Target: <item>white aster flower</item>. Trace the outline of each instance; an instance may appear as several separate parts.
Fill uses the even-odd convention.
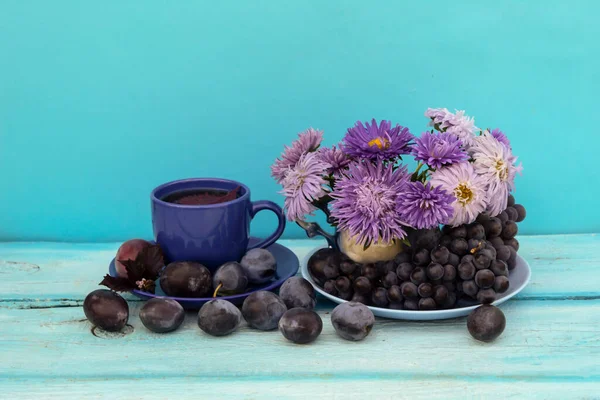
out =
[[[474,137],[474,132],[479,130],[474,123],[474,118],[466,116],[464,110],[456,110],[455,114],[445,108],[433,109],[429,108],[424,115],[431,118],[429,125],[434,127],[437,125],[439,129],[445,132],[454,134],[460,138],[465,148],[468,148],[471,144]]]
[[[522,169],[522,165],[516,166],[517,157],[515,157],[509,147],[504,145],[487,131],[480,136],[475,137],[471,146],[469,149],[469,153],[474,160],[473,165],[475,172],[484,179],[487,185],[488,210],[491,216],[495,216],[501,213],[507,206],[507,201],[509,193],[515,189],[514,180],[517,173],[521,173]]]
[[[486,191],[487,185],[484,179],[480,175],[476,174],[471,164],[467,162],[462,162],[446,167],[441,168],[432,173],[430,181],[432,185],[443,189],[454,196],[455,200],[452,204],[454,211],[453,215],[448,224],[454,226],[474,222],[478,215],[486,209]]]

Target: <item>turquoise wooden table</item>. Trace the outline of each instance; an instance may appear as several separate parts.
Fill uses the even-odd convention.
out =
[[[131,328],[126,334],[98,337],[92,335],[81,306],[85,295],[96,288],[119,244],[2,243],[0,249],[0,398],[156,399],[327,398],[496,398],[600,398],[600,237],[595,235],[521,237],[521,254],[532,266],[532,282],[519,296],[501,306],[507,317],[507,329],[495,343],[485,344],[474,341],[466,331],[466,318],[424,323],[378,319],[371,335],[363,342],[346,342],[336,336],[328,316],[334,304],[320,298],[318,308],[325,327],[316,343],[305,346],[290,344],[277,332],[260,332],[244,327],[230,337],[214,338],[202,333],[196,325],[196,313],[189,313],[182,328],[171,334],[161,335],[148,332],[137,317],[141,303],[130,296]],[[321,241],[280,241],[301,258]]]

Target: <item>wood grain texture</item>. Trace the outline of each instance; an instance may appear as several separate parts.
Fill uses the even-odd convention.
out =
[[[465,318],[435,322],[407,322],[378,319],[372,334],[363,343],[344,342],[334,332],[328,315],[334,304],[320,298],[318,310],[324,322],[323,333],[313,345],[301,346],[290,344],[277,332],[259,332],[245,327],[229,337],[213,338],[198,330],[195,313],[187,313],[184,325],[174,333],[163,335],[148,333],[137,317],[141,302],[132,300],[129,334],[95,337],[79,305],[88,292],[96,288],[119,244],[0,244],[0,389],[6,398],[274,398],[403,398],[407,397],[454,398],[600,398],[600,323],[600,243],[597,235],[521,237],[522,255],[532,266],[532,283],[522,294],[502,306],[507,318],[507,330],[494,344],[481,344],[467,335]],[[302,258],[318,241],[283,242]]]

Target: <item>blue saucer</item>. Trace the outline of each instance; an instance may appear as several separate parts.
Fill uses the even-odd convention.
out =
[[[266,248],[273,254],[277,261],[277,272],[272,281],[258,285],[249,286],[247,292],[240,294],[229,296],[220,296],[217,298],[227,300],[237,305],[241,305],[246,297],[248,297],[251,293],[262,290],[270,291],[274,291],[280,287],[287,279],[293,276],[298,272],[299,266],[299,261],[296,255],[289,249],[282,245],[276,243]],[[156,286],[155,294],[139,290],[133,290],[131,293],[140,298],[146,300],[157,297],[162,298],[168,298],[178,301],[185,309],[198,309],[204,304],[213,298],[183,298],[166,296],[160,287],[160,279]],[[115,260],[114,257],[109,266],[109,274],[114,277],[116,276]],[[255,238],[250,238],[250,245],[257,242],[261,239]]]

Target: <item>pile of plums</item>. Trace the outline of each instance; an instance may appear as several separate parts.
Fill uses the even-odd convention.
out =
[[[216,298],[205,303],[198,312],[198,325],[201,330],[212,336],[226,336],[236,331],[244,319],[251,328],[263,331],[270,331],[278,328],[285,338],[297,344],[306,344],[314,341],[321,333],[323,326],[321,318],[313,309],[316,304],[316,294],[311,284],[303,278],[295,276],[286,280],[281,287],[278,295],[268,291],[258,291],[248,295],[240,309],[227,300]],[[117,293],[106,289],[99,289],[89,294],[84,301],[84,311],[87,318],[93,325],[108,331],[120,331],[128,323],[129,309],[127,302]],[[349,302],[337,306],[333,311],[331,317],[332,324],[339,336],[345,339],[355,341],[364,339],[370,332],[375,321],[373,313],[365,306],[359,303]],[[183,322],[186,316],[183,307],[176,301],[166,298],[153,298],[145,303],[140,310],[139,316],[144,326],[152,332],[165,333],[175,331]]]

